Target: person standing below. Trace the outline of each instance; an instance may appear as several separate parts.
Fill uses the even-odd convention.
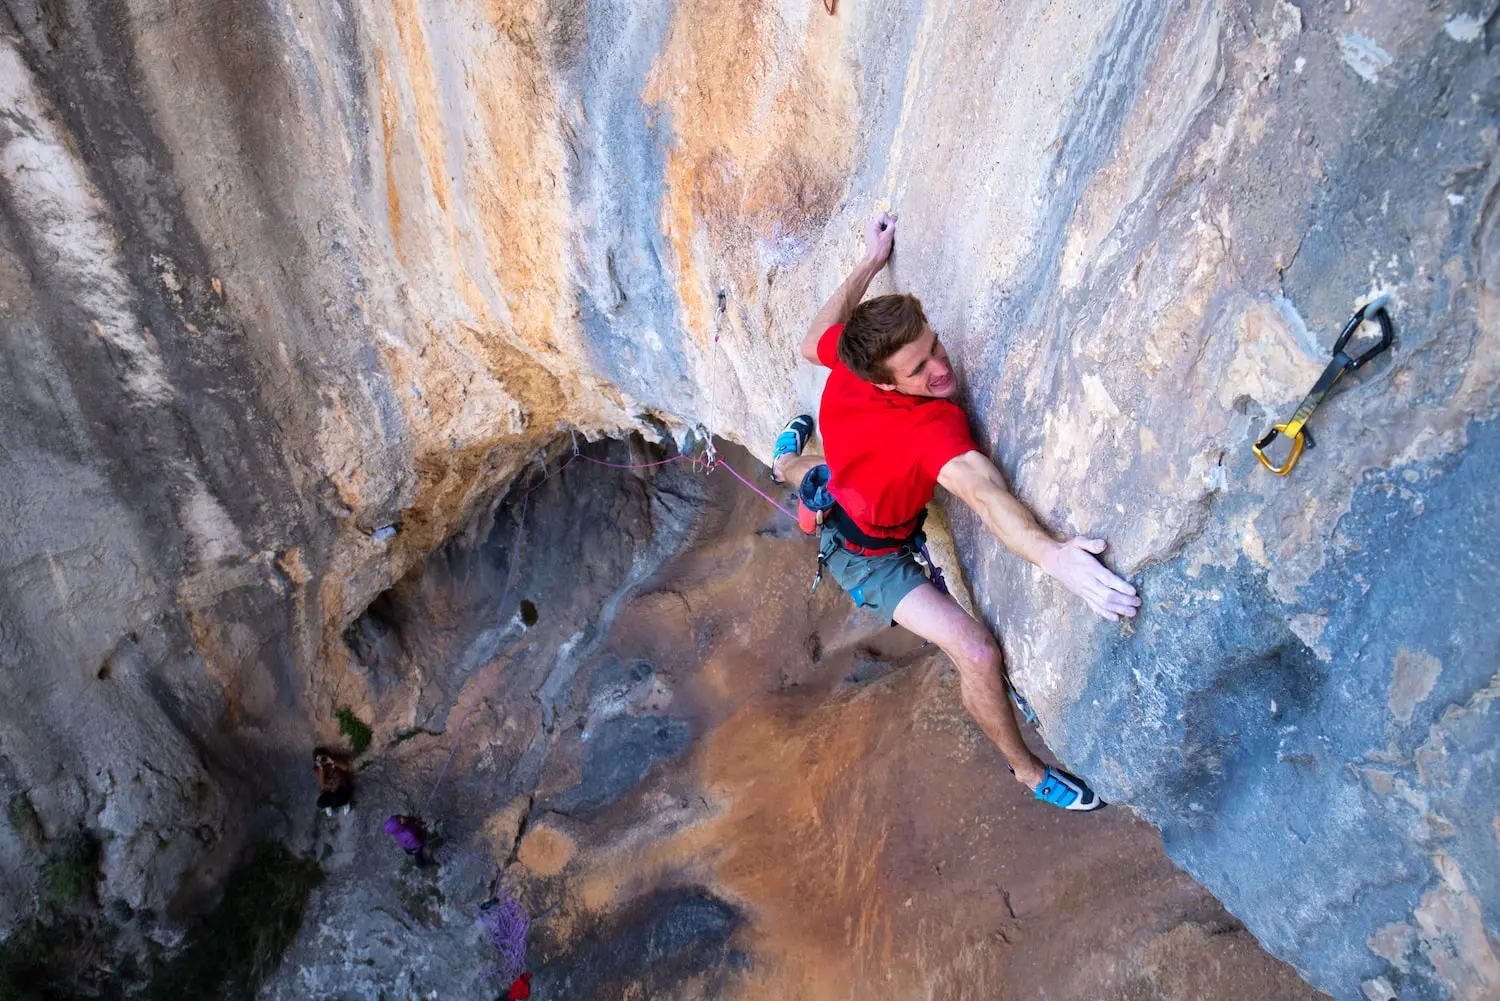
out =
[[[952,399],[960,388],[945,348],[928,325],[919,300],[910,294],[885,295],[861,302],[872,279],[887,264],[893,245],[896,220],[883,212],[866,227],[867,255],[817,314],[799,348],[802,358],[831,370],[819,404],[824,456],[801,455],[814,427],[811,415],[796,416],[778,436],[773,454],[773,476],[798,485],[804,505],[816,509],[832,503],[822,518],[819,574],[825,566],[853,600],[942,648],[959,669],[964,706],[1007,759],[1014,776],[1040,799],[1068,810],[1093,810],[1104,804],[1080,778],[1043,764],[1026,746],[1007,699],[1000,647],[987,628],[927,579],[919,560],[921,520],[938,484],[967,504],[1005,547],[1047,572],[1109,621],[1133,617],[1141,603],[1133,588],[1098,562],[1107,543],[1096,539],[1054,540],[1011,493],[997,467],[974,444],[964,412]]]
[[[346,815],[351,807],[353,788],[351,773],[347,764],[332,756],[326,749],[320,747],[314,749],[314,767],[320,789],[316,807],[331,817],[336,809]]]
[[[384,823],[383,829],[386,834],[391,836],[413,861],[419,869],[427,865],[426,847],[428,842],[428,833],[424,821],[419,817],[396,814],[388,817]]]

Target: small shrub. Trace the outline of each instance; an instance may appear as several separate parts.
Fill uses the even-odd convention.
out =
[[[121,987],[132,971],[129,959],[119,954],[114,926],[83,915],[68,915],[42,923],[34,916],[13,930],[0,947],[0,1001],[72,1001],[79,998],[94,998],[115,1001],[123,997]]]
[[[78,834],[63,840],[49,855],[42,865],[39,876],[38,887],[41,900],[44,905],[63,911],[78,911],[92,903],[96,873],[97,852],[94,844],[86,835]]]
[[[17,792],[10,797],[7,804],[7,820],[29,854],[39,851],[46,838],[38,815],[27,794],[23,792]]]
[[[336,716],[340,732],[349,742],[352,753],[357,756],[365,752],[371,744],[373,733],[371,727],[356,716],[350,707],[342,707],[337,711]]]
[[[318,862],[291,854],[283,845],[271,843],[257,847],[248,860],[231,874],[219,905],[190,933],[181,952],[156,971],[144,996],[147,1001],[175,1001],[186,998],[213,998],[228,1001],[252,1001],[260,987],[275,970],[300,929],[308,897],[324,876]]]

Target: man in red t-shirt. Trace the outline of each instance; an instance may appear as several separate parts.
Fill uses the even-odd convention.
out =
[[[802,497],[836,501],[823,522],[820,561],[857,602],[942,648],[959,667],[964,705],[1008,760],[1014,775],[1040,799],[1070,810],[1091,810],[1103,805],[1083,781],[1059,769],[1047,767],[1026,747],[1007,699],[1000,649],[992,634],[928,579],[919,560],[921,520],[938,484],[968,505],[1007,548],[1048,572],[1108,620],[1134,616],[1141,602],[1132,587],[1098,562],[1106,542],[1092,539],[1053,540],[1008,489],[1000,472],[972,440],[965,414],[951,399],[960,387],[947,355],[913,295],[887,295],[860,303],[869,284],[890,258],[896,221],[882,213],[866,228],[867,256],[818,313],[800,347],[803,358],[831,369],[819,406],[824,456],[801,456],[813,425],[807,414],[792,420],[777,439],[772,472],[782,481],[802,484]]]

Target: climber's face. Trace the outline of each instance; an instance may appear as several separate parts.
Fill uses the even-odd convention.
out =
[[[884,362],[893,382],[878,385],[884,389],[918,397],[949,398],[958,391],[958,381],[945,348],[930,327],[924,326],[922,334],[915,340],[901,347]]]

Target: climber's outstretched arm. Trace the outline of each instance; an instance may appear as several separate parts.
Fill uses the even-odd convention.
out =
[[[896,221],[883,211],[866,226],[867,253],[865,257],[816,315],[800,347],[801,356],[813,364],[820,364],[817,354],[817,346],[820,339],[830,326],[847,322],[854,309],[860,302],[874,277],[888,261],[892,248]]]
[[[1058,543],[1041,528],[1030,511],[1011,493],[997,467],[979,451],[970,451],[947,462],[941,469],[938,482],[977,513],[987,528],[1010,550],[1043,569],[1077,595],[1083,598],[1098,615],[1115,622],[1120,616],[1133,617],[1141,602],[1132,586],[1105,568],[1096,558],[1106,547],[1104,540],[1077,538]]]

